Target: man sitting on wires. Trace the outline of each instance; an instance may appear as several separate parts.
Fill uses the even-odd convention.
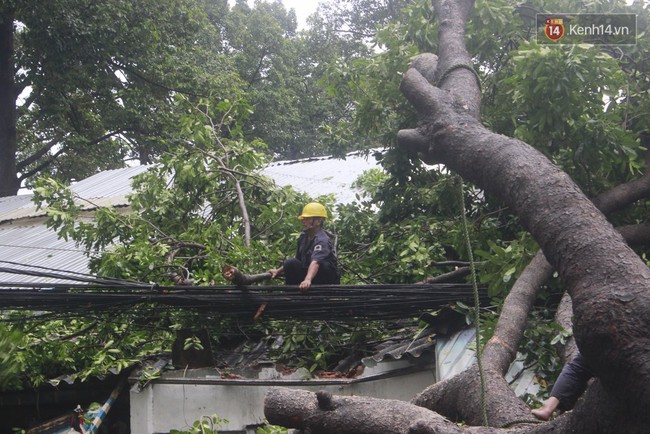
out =
[[[323,228],[323,223],[329,217],[325,208],[321,203],[312,202],[305,205],[301,214],[298,218],[302,221],[303,231],[298,239],[295,257],[286,259],[282,267],[269,270],[272,278],[284,274],[286,285],[299,285],[300,291],[305,292],[314,284],[339,284],[340,278],[335,249],[329,236]]]

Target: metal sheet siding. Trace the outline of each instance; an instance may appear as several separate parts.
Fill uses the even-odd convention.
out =
[[[132,178],[137,175],[147,170],[151,166],[136,166],[122,169],[118,169],[101,172],[91,177],[73,184],[71,187],[74,192],[83,198],[90,199],[96,198],[123,197],[132,191],[131,186]]]
[[[87,263],[88,259],[81,250],[75,247],[74,243],[59,239],[56,233],[47,229],[40,218],[27,224],[8,224],[0,225],[0,267],[19,269],[31,269],[35,266],[81,273],[88,273]],[[0,272],[0,282],[19,282],[23,283],[50,282],[62,283],[66,280]],[[22,264],[22,267],[14,264]]]
[[[80,248],[76,247],[74,242],[60,239],[56,233],[47,229],[43,221],[44,210],[37,211],[31,200],[32,194],[0,198],[0,262],[0,267],[19,269],[30,269],[35,266],[67,272],[88,273],[88,258]],[[126,195],[131,192],[131,183],[134,176],[145,171],[148,166],[139,166],[105,171],[73,184],[71,188],[76,194],[100,206],[122,206],[127,204]],[[63,283],[68,281],[59,279],[0,272],[0,282],[19,283]],[[14,264],[23,264],[23,267]]]
[[[29,194],[0,198],[0,222],[8,220],[10,215],[21,213],[32,213],[34,206],[31,201],[33,195]]]
[[[126,168],[104,171],[71,185],[72,191],[82,198],[103,206],[108,205],[119,206],[128,204],[125,197],[131,190],[131,183],[133,177],[147,170],[148,166],[138,166]],[[36,210],[35,205],[31,202],[32,198],[31,193],[12,197],[0,198],[0,223],[25,218],[45,216],[44,210]],[[84,202],[80,202],[85,205],[90,205]]]

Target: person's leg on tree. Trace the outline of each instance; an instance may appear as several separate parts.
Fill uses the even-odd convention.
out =
[[[585,390],[589,381],[593,375],[582,356],[579,352],[573,360],[564,366],[551,392],[551,396],[545,401],[540,408],[531,411],[536,418],[543,420],[549,420],[555,410],[558,409],[564,411],[572,409],[578,399]]]

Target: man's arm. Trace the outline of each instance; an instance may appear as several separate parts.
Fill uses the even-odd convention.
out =
[[[316,261],[312,261],[309,266],[307,272],[305,279],[300,283],[299,287],[301,292],[306,292],[311,286],[312,281],[318,272],[319,268],[319,263]]]

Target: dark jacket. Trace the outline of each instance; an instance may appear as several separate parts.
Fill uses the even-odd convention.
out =
[[[318,262],[321,266],[325,265],[325,266],[329,265],[332,269],[337,270],[337,261],[332,243],[328,235],[324,230],[320,230],[308,244],[307,239],[307,232],[303,231],[297,242],[296,258],[301,262],[304,267],[308,267],[311,262],[314,261]]]

